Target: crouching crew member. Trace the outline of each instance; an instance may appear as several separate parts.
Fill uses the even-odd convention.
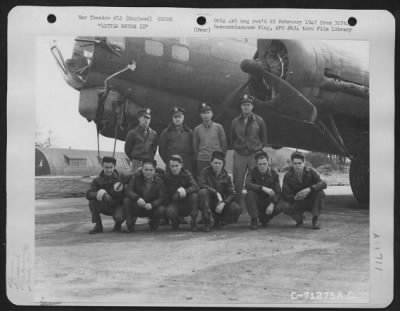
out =
[[[91,234],[99,233],[103,232],[102,220],[100,214],[108,215],[113,217],[115,223],[113,231],[121,231],[121,225],[125,219],[125,213],[122,205],[123,195],[123,185],[120,180],[117,170],[115,170],[116,160],[112,157],[103,157],[102,164],[103,169],[99,175],[92,182],[90,188],[87,192],[86,196],[89,201],[89,206],[92,216],[92,223],[96,223],[93,229],[88,232]]]
[[[148,108],[139,110],[138,115],[139,125],[135,128],[129,131],[126,136],[124,149],[126,154],[131,161],[131,171],[135,173],[141,165],[142,161],[146,159],[153,159],[157,149],[158,141],[158,137],[157,132],[150,128],[151,114],[151,110]]]
[[[149,225],[151,229],[156,230],[159,225],[160,219],[164,217],[165,209],[163,205],[165,198],[164,182],[162,180],[156,173],[156,168],[157,164],[155,160],[151,159],[147,159],[142,162],[142,168],[137,171],[132,177],[127,187],[124,202],[124,207],[126,214],[127,231],[134,233],[137,217],[145,217],[149,218]]]
[[[211,156],[210,166],[203,169],[199,177],[199,183],[200,187],[199,196],[199,203],[202,210],[206,211],[203,215],[203,219],[205,227],[205,231],[210,231],[210,217],[207,210],[211,210],[214,220],[214,227],[219,228],[221,220],[222,221],[227,224],[237,222],[241,213],[241,208],[239,204],[234,201],[236,195],[231,178],[226,171],[224,167],[225,163],[225,153],[218,151],[214,151]]]
[[[160,136],[159,145],[159,153],[167,167],[168,165],[168,161],[171,156],[176,154],[182,157],[183,161],[183,167],[188,170],[193,174],[193,134],[191,129],[184,124],[184,109],[180,107],[174,107],[171,111],[172,119],[172,123],[166,128],[162,132]]]
[[[251,170],[247,176],[245,186],[247,191],[246,200],[246,204],[249,215],[251,219],[250,228],[254,230],[257,229],[258,225],[257,216],[262,225],[265,226],[275,215],[279,214],[279,210],[276,208],[281,196],[281,190],[278,173],[269,167],[269,157],[267,153],[262,150],[255,155],[256,166]]]
[[[171,220],[173,229],[179,229],[179,221],[178,217],[182,217],[191,216],[191,231],[197,231],[196,219],[198,214],[198,195],[199,187],[191,173],[187,170],[183,168],[184,164],[182,158],[178,155],[172,155],[167,163],[168,166],[166,171],[165,182],[167,197],[166,201],[168,202],[166,210],[166,218]]]
[[[305,165],[305,158],[303,154],[299,152],[294,152],[291,156],[292,166],[284,176],[282,188],[282,197],[283,199],[279,204],[282,211],[292,217],[296,222],[296,226],[301,226],[303,223],[303,215],[306,210],[312,213],[312,229],[320,229],[318,221],[321,211],[324,205],[325,192],[323,191],[327,186],[326,182],[322,181],[318,173],[312,168]]]

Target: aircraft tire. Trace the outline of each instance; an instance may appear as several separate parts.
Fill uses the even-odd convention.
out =
[[[370,192],[369,173],[369,157],[363,157],[359,156],[354,158],[351,162],[350,167],[350,185],[355,198],[360,204],[365,205],[366,208],[369,208],[369,196]]]

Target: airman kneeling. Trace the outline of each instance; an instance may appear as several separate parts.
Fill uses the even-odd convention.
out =
[[[93,180],[89,189],[87,192],[86,196],[89,201],[89,206],[92,216],[92,223],[96,224],[89,232],[90,234],[94,234],[103,232],[103,227],[101,218],[101,214],[112,216],[115,223],[113,231],[121,231],[121,226],[125,218],[124,210],[122,205],[123,195],[123,185],[120,180],[118,172],[115,168],[116,162],[115,158],[111,157],[103,157],[102,164],[103,169],[99,175]]]
[[[323,210],[325,194],[323,190],[327,187],[326,182],[322,180],[317,172],[312,168],[305,165],[305,158],[303,154],[299,152],[294,152],[291,156],[292,166],[283,178],[282,193],[282,200],[279,204],[282,211],[293,218],[296,222],[296,226],[301,226],[303,223],[304,212],[308,211],[312,213],[312,229],[320,229],[320,226],[318,222],[322,208]]]
[[[142,160],[142,168],[133,175],[126,188],[125,198],[123,203],[126,215],[127,232],[135,232],[135,224],[138,217],[145,217],[149,218],[149,225],[152,230],[157,230],[160,222],[160,219],[164,217],[165,211],[164,203],[165,197],[165,188],[163,180],[156,173],[156,168],[157,164],[155,160],[151,159]]]
[[[271,219],[280,212],[277,207],[279,201],[281,196],[281,190],[278,173],[269,167],[269,157],[267,153],[261,150],[260,152],[256,153],[254,157],[257,165],[251,170],[249,172],[246,178],[246,182],[245,187],[247,191],[246,200],[246,204],[249,215],[251,219],[250,228],[254,230],[258,227],[258,220],[261,222],[262,226],[266,226]]]
[[[224,167],[225,163],[225,153],[218,151],[214,151],[211,156],[210,165],[204,168],[201,172],[199,178],[200,191],[199,192],[199,204],[204,211],[203,218],[205,231],[210,231],[210,215],[209,211],[210,209],[214,219],[214,228],[219,228],[222,221],[226,224],[235,223],[237,222],[241,213],[241,207],[235,200],[236,193],[231,178],[226,171]]]
[[[165,179],[167,198],[166,218],[171,220],[173,229],[179,229],[179,217],[191,216],[191,231],[197,231],[196,219],[199,211],[198,196],[199,187],[190,171],[183,168],[184,163],[182,157],[178,155],[172,155],[167,162],[167,166]],[[204,210],[201,211],[204,215]]]

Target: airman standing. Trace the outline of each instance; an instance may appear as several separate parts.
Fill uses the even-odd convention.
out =
[[[255,162],[254,155],[266,145],[267,141],[267,135],[266,126],[263,118],[253,113],[254,103],[254,97],[244,94],[240,101],[241,113],[239,116],[232,120],[231,131],[231,142],[234,150],[233,159],[233,181],[234,183],[238,201],[240,200],[244,184],[246,172],[255,166]]]
[[[202,119],[202,123],[196,127],[193,132],[193,146],[194,154],[196,158],[196,168],[197,176],[199,176],[202,170],[210,164],[211,156],[214,151],[219,151],[223,153],[227,152],[227,142],[226,135],[224,129],[221,124],[212,121],[213,113],[211,104],[203,103],[200,106],[200,115]]]
[[[131,161],[131,171],[135,173],[141,165],[142,161],[146,159],[153,159],[157,150],[158,142],[158,137],[157,132],[150,128],[151,114],[151,110],[148,108],[139,110],[138,115],[139,125],[133,129],[128,132],[125,141],[125,152]]]
[[[167,167],[168,163],[169,157],[176,154],[182,157],[183,163],[184,168],[188,170],[193,174],[193,131],[188,127],[184,123],[184,114],[185,110],[180,107],[173,107],[171,111],[172,118],[172,122],[168,127],[163,130],[160,136],[159,147],[159,153]]]

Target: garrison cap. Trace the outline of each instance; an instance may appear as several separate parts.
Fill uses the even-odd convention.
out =
[[[108,156],[104,156],[102,159],[102,163],[114,163],[112,164],[116,165],[116,159],[113,157]]]
[[[151,117],[151,109],[149,108],[144,108],[138,111],[138,117],[145,116]]]
[[[212,105],[204,102],[202,103],[201,104],[199,108],[200,113],[208,111],[212,111]]]
[[[246,103],[250,103],[254,105],[254,97],[250,95],[246,94],[245,94],[241,97],[240,102],[240,104]]]
[[[225,154],[221,151],[214,151],[213,153],[212,151],[211,160],[212,162],[215,158],[216,159],[220,160],[225,161]]]
[[[254,157],[256,161],[260,158],[264,158],[264,157],[268,159],[269,161],[269,157],[268,153],[262,150],[258,152],[254,155]]]
[[[176,106],[172,108],[171,111],[171,115],[174,116],[176,114],[184,114],[185,111],[184,108]]]
[[[157,163],[156,160],[149,158],[150,159],[146,159],[142,160],[142,166],[144,166],[146,164],[150,164],[155,168],[157,167]]]

